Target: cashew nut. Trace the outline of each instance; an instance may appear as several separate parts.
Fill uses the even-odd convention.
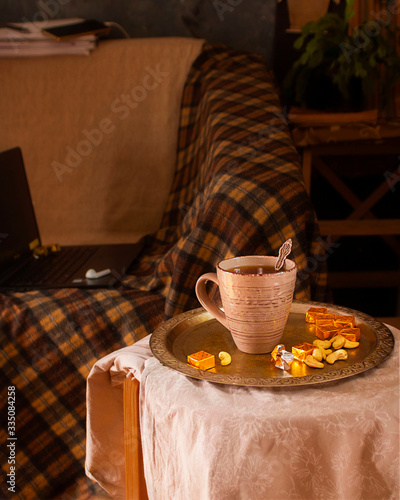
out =
[[[347,339],[346,340],[346,341],[343,347],[348,348],[355,348],[359,346],[359,342],[354,342]]]
[[[308,367],[319,368],[324,368],[324,364],[316,360],[312,355],[308,355],[304,361],[306,365],[310,366]]]
[[[345,337],[342,336],[342,335],[338,335],[334,337],[332,343],[332,347],[335,349],[341,349],[344,345],[346,341]]]
[[[335,361],[339,360],[343,360],[347,359],[347,353],[344,349],[341,349],[337,350],[327,356],[326,360],[329,364],[333,364]]]
[[[218,356],[221,361],[221,365],[225,366],[230,364],[231,362],[231,358],[230,354],[224,351],[221,351]]]
[[[314,349],[312,353],[312,357],[317,361],[322,361],[323,358],[323,354],[322,349],[321,349],[317,347],[317,348]]]
[[[318,339],[313,341],[313,345],[314,345],[320,348],[326,349],[330,347],[331,347],[331,341],[329,340],[318,340]]]
[[[320,347],[318,347],[313,351],[312,355],[317,361],[321,361],[326,359],[327,355],[331,354],[333,351],[330,349],[324,349]]]

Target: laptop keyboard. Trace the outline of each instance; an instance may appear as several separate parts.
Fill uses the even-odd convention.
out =
[[[13,285],[18,286],[27,286],[40,284],[47,285],[52,284],[56,285],[68,282],[76,272],[96,251],[98,247],[68,247],[61,249],[60,253],[50,255],[39,259],[33,259],[12,278]]]

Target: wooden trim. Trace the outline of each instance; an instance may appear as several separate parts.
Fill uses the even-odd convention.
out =
[[[329,272],[328,279],[329,284],[333,289],[342,288],[346,289],[363,288],[400,288],[400,271],[342,271],[338,272]]]
[[[358,112],[347,112],[343,113],[337,112],[330,112],[311,110],[304,108],[292,106],[290,110],[289,119],[291,123],[299,127],[330,127],[336,125],[348,126],[349,125],[362,123],[367,125],[376,126],[378,121],[378,110],[376,109],[369,110]]]
[[[320,233],[325,236],[330,235],[339,235],[343,236],[352,235],[360,235],[364,236],[371,235],[400,235],[400,219],[374,219],[354,220],[350,220],[319,220]]]
[[[302,163],[303,177],[304,177],[307,194],[310,194],[311,186],[312,161],[312,152],[311,148],[304,148],[303,150],[302,159]]]
[[[379,317],[378,320],[391,326],[393,326],[398,329],[400,329],[400,317]]]
[[[363,202],[359,199],[333,170],[327,166],[325,162],[318,156],[314,156],[312,159],[312,163],[318,172],[325,177],[325,178],[340,194],[355,210],[349,217],[350,220],[358,217],[364,216],[369,219],[378,219],[364,204],[366,200]],[[382,235],[382,237],[388,246],[396,253],[400,256],[400,243],[393,235]],[[338,238],[332,238],[333,244]]]
[[[345,156],[380,155],[399,155],[399,137],[391,138],[371,138],[373,137],[362,140],[354,140],[346,142],[337,142],[327,143],[310,146],[313,155],[322,156]]]
[[[349,24],[349,34],[352,34],[353,30],[360,24],[360,21],[362,17],[363,12],[362,14],[361,4],[364,2],[361,0],[355,0],[354,3],[354,12],[355,12],[354,16],[350,19]]]
[[[383,181],[380,186],[373,191],[366,199],[361,202],[359,206],[355,209],[349,217],[349,219],[358,219],[362,217],[383,198],[388,191],[389,191],[390,187],[389,183],[387,181]]]
[[[336,190],[354,209],[348,219],[359,219],[367,214],[372,218],[370,213],[370,209],[375,206],[382,197],[389,191],[390,187],[389,183],[387,181],[383,181],[380,186],[373,191],[365,200],[361,201],[333,171],[318,157],[314,157],[313,162],[316,168],[330,183]]]
[[[126,500],[148,500],[147,492],[144,474],[143,460],[140,430],[139,407],[139,397],[140,383],[135,379],[125,379],[123,389],[124,425],[125,459],[126,485]]]
[[[330,168],[326,164],[319,156],[314,156],[312,162],[317,171],[321,174],[350,205],[354,208],[356,208],[360,205],[361,201],[340,177]]]

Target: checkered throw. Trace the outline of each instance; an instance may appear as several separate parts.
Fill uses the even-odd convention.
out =
[[[182,312],[199,306],[193,289],[199,275],[213,270],[220,260],[238,255],[263,254],[277,255],[280,246],[288,237],[293,239],[292,257],[296,262],[298,270],[295,298],[325,301],[326,275],[324,265],[324,249],[319,234],[312,205],[305,191],[297,153],[291,140],[272,80],[261,57],[215,45],[206,45],[189,73],[183,96],[175,178],[160,230],[146,238],[146,245],[142,255],[117,286],[98,290],[66,289],[0,293],[1,383],[0,405],[2,420],[7,416],[7,388],[15,385],[16,405],[16,496],[23,499],[68,498],[89,498],[96,490],[84,474],[85,444],[85,381],[92,365],[100,358],[151,333],[164,320]],[[0,496],[11,497],[6,480],[9,473],[6,420],[0,429],[2,476],[0,483]]]

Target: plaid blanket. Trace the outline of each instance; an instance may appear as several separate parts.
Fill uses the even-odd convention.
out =
[[[96,489],[84,475],[85,441],[85,380],[96,359],[149,334],[163,321],[186,310],[199,307],[193,288],[199,275],[213,270],[221,259],[246,254],[277,254],[279,246],[290,237],[293,241],[292,257],[299,268],[295,294],[296,299],[326,301],[325,254],[311,203],[305,191],[297,153],[291,140],[272,80],[261,57],[215,45],[206,45],[189,73],[183,96],[175,178],[160,230],[146,238],[145,250],[128,274],[120,278],[118,286],[97,290],[66,289],[0,293],[1,383],[1,418],[6,419],[9,387],[15,387],[15,463],[15,494],[20,498],[84,498],[93,495]],[[0,432],[3,475],[0,484],[0,496],[12,496],[4,479],[8,479],[10,449],[3,445],[11,435],[4,419]]]

